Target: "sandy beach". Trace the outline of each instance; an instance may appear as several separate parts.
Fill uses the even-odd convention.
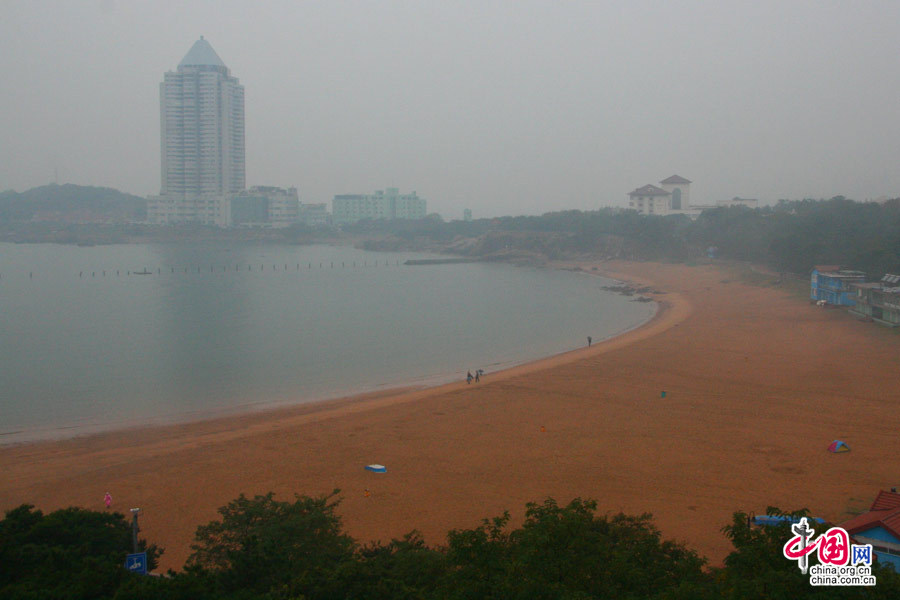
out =
[[[742,284],[715,267],[608,261],[597,266],[603,273],[660,290],[658,315],[643,327],[602,343],[486,376],[478,384],[455,383],[425,390],[402,390],[188,424],[112,432],[88,437],[0,448],[0,510],[28,502],[45,511],[72,505],[101,510],[105,491],[112,493],[114,510],[142,507],[142,536],[166,548],[161,567],[180,569],[188,555],[196,527],[217,517],[216,509],[239,495],[272,492],[281,500],[342,490],[341,514],[347,531],[359,541],[387,540],[418,528],[431,545],[443,544],[448,529],[472,526],[507,509],[521,523],[525,503],[552,496],[562,503],[577,497],[597,499],[600,512],[652,513],[664,536],[685,542],[716,565],[730,549],[720,531],[735,510],[764,511],[769,504],[788,509],[807,507],[817,516],[838,522],[867,507],[878,490],[900,484],[897,394],[900,339],[891,331],[857,320],[844,311],[818,308],[778,288]],[[825,447],[837,437],[853,448],[848,454],[829,454]],[[387,465],[387,475],[362,469],[369,462]]]

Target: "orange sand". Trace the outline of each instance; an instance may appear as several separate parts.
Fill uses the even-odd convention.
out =
[[[217,517],[216,509],[239,495],[273,492],[284,501],[298,494],[319,495],[340,487],[344,499],[339,509],[348,532],[360,541],[387,540],[418,528],[430,544],[442,544],[450,528],[472,527],[508,508],[520,524],[526,503],[552,496],[562,504],[577,496],[597,499],[600,512],[652,513],[664,536],[686,542],[717,564],[730,549],[720,532],[734,510],[763,511],[768,504],[788,508],[809,507],[815,515],[838,521],[867,506],[878,490],[900,482],[898,422],[899,338],[876,325],[860,323],[843,311],[817,308],[776,289],[746,286],[711,267],[615,262],[600,267],[633,282],[653,283],[663,308],[648,325],[612,340],[500,373],[488,373],[480,384],[455,383],[427,390],[389,392],[333,402],[182,425],[122,431],[63,441],[0,448],[0,510],[30,502],[45,511],[72,505],[101,510],[104,492],[111,491],[115,511],[142,506],[142,536],[164,547],[163,568],[179,568],[186,559],[196,527]],[[835,456],[824,449],[835,437],[847,441],[853,452]],[[362,466],[375,462],[388,465],[387,475],[370,474]]]

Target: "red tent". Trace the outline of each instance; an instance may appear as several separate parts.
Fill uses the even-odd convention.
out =
[[[850,450],[849,446],[844,442],[840,440],[834,440],[828,447],[828,451],[835,453],[847,452],[851,451]]]

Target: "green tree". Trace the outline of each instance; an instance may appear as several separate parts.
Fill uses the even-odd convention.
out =
[[[355,544],[352,538],[342,533],[340,520],[335,511],[338,501],[334,499],[339,490],[335,490],[331,495],[313,498],[297,495],[294,502],[275,501],[273,492],[250,499],[243,495],[218,510],[222,518],[198,528],[188,565],[197,569],[196,574],[212,573],[224,592],[246,591],[258,595],[268,593],[273,597],[311,596],[329,582],[343,563],[352,559]]]
[[[372,544],[359,549],[355,555],[354,560],[343,563],[332,585],[317,597],[379,600],[409,600],[433,596],[437,589],[437,585],[448,569],[446,555],[438,549],[428,548],[418,532],[412,532],[400,539],[394,539],[388,545]]]
[[[576,499],[562,508],[552,499],[527,505],[525,522],[521,528],[505,533],[509,514],[485,521],[477,529],[450,532],[448,557],[454,568],[444,582],[444,597],[465,598],[555,599],[560,598],[653,598],[679,585],[690,583],[698,586],[708,579],[702,569],[704,562],[696,553],[677,543],[662,540],[660,533],[652,524],[650,514],[636,517],[619,514],[611,517],[595,515],[596,501]]]
[[[131,524],[122,514],[113,512],[99,512],[76,508],[58,510],[45,515],[30,505],[22,505],[8,512],[0,523],[0,598],[39,598],[74,599],[110,597],[123,582],[135,576],[124,569],[125,556],[133,550]],[[149,569],[155,568],[162,550],[139,539],[139,549],[147,552]]]
[[[446,550],[449,565],[449,569],[441,586],[445,598],[492,598],[501,597],[506,588],[506,578],[509,567],[509,534],[504,531],[511,517],[507,511],[501,516],[483,520],[481,525],[471,530],[453,530],[448,533],[448,546]]]

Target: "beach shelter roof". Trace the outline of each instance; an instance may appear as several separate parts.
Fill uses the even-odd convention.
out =
[[[845,452],[849,452],[850,450],[849,446],[844,442],[840,440],[834,440],[828,447],[828,451],[835,453]]]
[[[763,526],[776,526],[786,522],[791,524],[800,522],[800,517],[793,517],[785,515],[755,515],[752,520],[753,524]],[[809,521],[812,521],[819,524],[823,524],[825,523],[824,519],[815,517],[807,517]]]
[[[365,467],[365,469],[371,471],[379,473],[385,473],[387,468],[383,465],[377,464],[370,464]]]
[[[885,529],[896,539],[900,539],[900,495],[892,490],[891,492],[881,490],[872,505],[869,512],[859,515],[840,525],[852,535],[864,532],[879,526]]]

